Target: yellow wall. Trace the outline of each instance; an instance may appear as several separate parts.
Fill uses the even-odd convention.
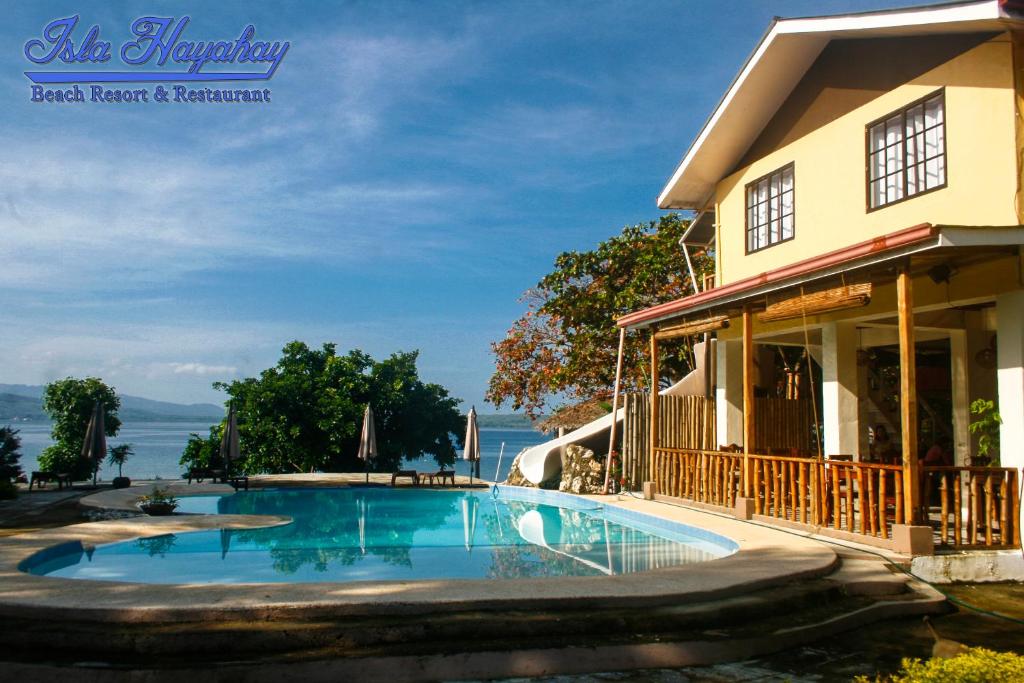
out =
[[[1018,170],[1015,156],[1016,140],[1012,49],[1009,35],[999,35],[850,111],[837,109],[838,118],[792,139],[719,182],[717,187],[719,284],[725,284],[921,223],[975,226],[1018,225],[1016,198]],[[947,187],[869,213],[866,209],[865,125],[943,87],[945,92],[947,161]],[[795,239],[752,254],[745,254],[745,184],[795,161]]]

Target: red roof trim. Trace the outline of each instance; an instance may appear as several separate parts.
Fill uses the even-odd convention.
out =
[[[616,320],[619,327],[631,327],[667,315],[684,312],[690,308],[767,284],[805,275],[850,261],[924,241],[937,235],[939,230],[928,222],[805,260],[693,295],[628,314]]]

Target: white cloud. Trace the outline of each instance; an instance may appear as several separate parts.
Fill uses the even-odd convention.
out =
[[[194,362],[182,363],[178,362],[174,362],[170,364],[175,374],[191,374],[203,376],[208,375],[233,376],[237,374],[238,370],[236,366],[226,365],[212,365]]]

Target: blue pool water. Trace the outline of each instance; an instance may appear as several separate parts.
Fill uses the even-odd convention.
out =
[[[623,574],[710,560],[730,554],[737,548],[730,540],[700,530],[599,506],[587,500],[559,497],[562,507],[481,490],[457,491],[402,489],[350,488],[342,489],[289,489],[242,492],[222,497],[183,497],[180,512],[282,515],[294,518],[289,525],[261,529],[200,531],[131,540],[87,548],[76,542],[51,548],[27,560],[22,569],[34,574],[84,579],[153,583],[333,582],[459,578],[512,578]]]

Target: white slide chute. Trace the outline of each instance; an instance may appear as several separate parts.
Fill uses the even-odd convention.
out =
[[[607,452],[609,437],[609,430],[613,424],[613,415],[609,413],[562,436],[524,450],[519,457],[519,470],[526,479],[536,485],[551,479],[560,472],[565,448],[574,444],[580,445],[599,453]],[[703,395],[710,384],[708,354],[713,350],[706,346],[706,342],[701,342],[694,345],[697,367],[677,383],[661,391],[660,395]],[[621,407],[614,418],[617,430],[622,428],[618,425],[623,419],[624,411]]]

